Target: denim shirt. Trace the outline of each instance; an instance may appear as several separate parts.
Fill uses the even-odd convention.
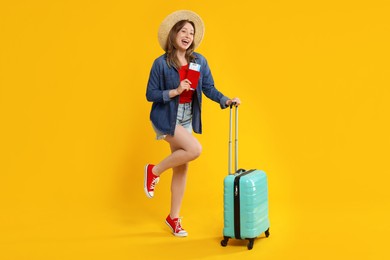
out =
[[[176,120],[179,101],[179,95],[172,98],[169,97],[169,91],[177,88],[180,84],[180,79],[179,72],[173,67],[168,67],[166,60],[166,53],[155,60],[151,69],[147,87],[146,96],[148,101],[153,102],[150,114],[150,119],[155,127],[164,134],[174,135],[176,124]],[[225,96],[214,87],[214,81],[206,59],[200,53],[194,53],[195,59],[193,62],[201,65],[200,70],[200,76],[197,87],[194,94],[192,103],[192,126],[195,133],[202,133],[201,115],[202,93],[204,93],[206,97],[220,104],[222,109],[227,107],[226,102],[229,98]]]

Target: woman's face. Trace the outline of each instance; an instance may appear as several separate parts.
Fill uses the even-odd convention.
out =
[[[193,26],[189,23],[187,22],[179,31],[177,34],[176,39],[176,44],[177,48],[181,51],[185,51],[189,48],[193,41],[194,37],[194,30]]]

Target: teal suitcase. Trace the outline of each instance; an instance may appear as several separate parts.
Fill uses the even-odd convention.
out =
[[[254,240],[264,232],[266,237],[268,237],[270,224],[268,214],[268,192],[267,177],[264,171],[258,170],[250,170],[246,171],[242,169],[237,170],[238,160],[238,110],[236,106],[236,114],[235,163],[236,169],[234,173],[231,173],[231,155],[232,117],[232,107],[230,107],[230,120],[229,143],[229,173],[224,180],[224,223],[223,234],[224,238],[221,242],[221,246],[226,246],[230,238],[241,239],[245,239],[249,240],[247,247],[249,250],[253,248]]]

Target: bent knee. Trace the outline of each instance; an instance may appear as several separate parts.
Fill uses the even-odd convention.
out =
[[[197,158],[201,155],[202,149],[202,147],[200,143],[198,142],[194,144],[189,151],[191,159],[192,160],[196,159]]]

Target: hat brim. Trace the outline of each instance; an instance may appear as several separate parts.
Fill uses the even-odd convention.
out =
[[[203,21],[200,16],[193,12],[188,10],[180,10],[175,12],[174,12],[167,16],[162,22],[159,28],[158,33],[158,40],[161,47],[166,52],[166,46],[168,35],[173,26],[178,22],[182,20],[188,20],[194,23],[195,27],[194,45],[196,49],[200,44],[203,39],[204,33],[204,25]]]

